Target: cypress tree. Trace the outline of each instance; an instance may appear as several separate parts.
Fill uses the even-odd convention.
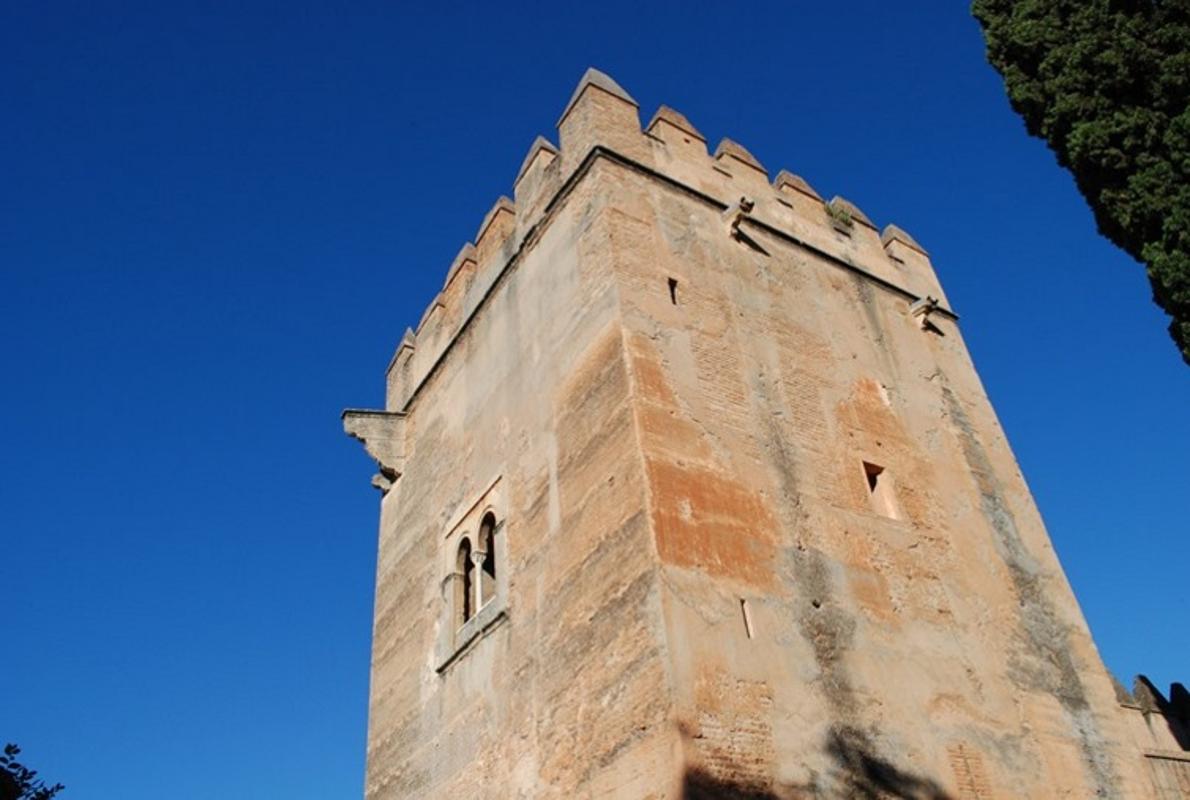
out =
[[[1046,140],[1061,166],[1069,170],[1092,210],[1100,233],[1146,266],[1155,302],[1172,317],[1168,330],[1186,362],[1190,361],[1190,174],[1190,0],[973,0],[972,12],[983,28],[989,61],[1003,77],[1012,107],[1024,120],[1028,133]]]

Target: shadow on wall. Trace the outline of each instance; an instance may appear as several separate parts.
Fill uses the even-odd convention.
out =
[[[1173,739],[1183,751],[1190,751],[1190,693],[1182,683],[1171,684],[1168,700],[1145,675],[1137,675],[1134,680],[1133,689],[1129,692],[1113,675],[1112,680],[1117,699],[1124,707],[1140,711],[1151,725],[1156,724],[1156,717],[1163,719]]]
[[[870,736],[855,728],[847,726],[834,728],[827,738],[824,750],[834,764],[830,774],[807,784],[773,788],[715,777],[699,769],[688,770],[684,780],[683,795],[684,800],[791,800],[795,798],[854,798],[861,800],[952,800],[950,796],[933,780],[907,772],[875,754]]]
[[[1190,751],[1190,693],[1182,683],[1173,683],[1171,687],[1169,705],[1169,715],[1175,717],[1176,722],[1170,724],[1171,731],[1183,750]]]

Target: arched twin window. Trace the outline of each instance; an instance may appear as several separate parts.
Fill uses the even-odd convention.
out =
[[[456,580],[455,601],[455,626],[460,627],[471,619],[490,601],[495,598],[497,590],[496,525],[495,515],[489,511],[483,518],[476,536],[476,545],[473,549],[470,536],[464,536],[460,542],[457,555],[456,570],[460,578]]]

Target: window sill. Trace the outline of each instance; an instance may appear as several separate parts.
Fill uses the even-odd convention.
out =
[[[508,618],[506,602],[500,597],[496,597],[482,607],[477,614],[461,626],[447,642],[448,646],[439,650],[436,659],[436,671],[441,674],[466,653],[476,643]]]

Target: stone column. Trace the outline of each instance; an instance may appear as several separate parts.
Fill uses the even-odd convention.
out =
[[[482,587],[483,581],[482,577],[483,569],[483,564],[487,555],[486,551],[477,549],[471,552],[471,556],[474,567],[474,576],[473,581],[475,593],[475,597],[474,614],[478,614],[483,605],[484,600]]]

